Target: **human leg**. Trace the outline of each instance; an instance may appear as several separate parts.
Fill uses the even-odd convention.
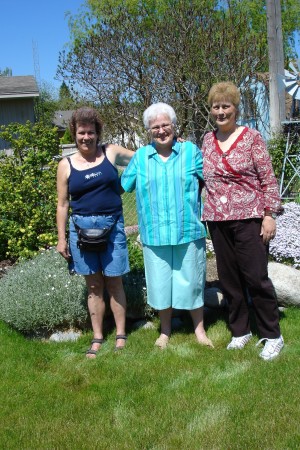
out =
[[[126,336],[125,328],[126,324],[126,299],[121,276],[115,277],[109,277],[105,276],[105,286],[107,290],[110,300],[110,304],[113,314],[116,326],[116,335],[123,337],[118,338],[116,344],[116,348],[124,348],[126,341],[125,335]]]
[[[206,335],[203,319],[204,291],[206,278],[206,251],[205,238],[179,245],[173,247],[172,286],[172,304],[174,308],[189,310],[193,321],[196,338],[200,344],[207,345],[213,347],[212,343]]]
[[[203,315],[203,307],[190,311],[191,316],[193,321],[195,333],[197,339],[200,344],[205,345],[206,345],[213,348],[214,347],[212,342],[207,336],[204,328]]]
[[[223,222],[208,222],[209,231],[213,242],[216,258],[218,274],[221,285],[228,303],[229,315],[229,326],[234,338],[243,337],[250,334],[250,324],[247,295],[239,267],[236,255],[236,237],[235,239],[237,221],[225,221]]]
[[[250,295],[253,305],[256,321],[260,336],[264,339],[277,339],[280,337],[279,314],[275,290],[271,281],[268,277],[268,273],[267,266],[268,262],[267,253],[267,248],[260,237],[261,221],[255,219],[239,224],[237,234],[239,243],[237,247],[237,260]]]
[[[160,324],[161,328],[160,331],[160,335],[158,339],[156,340],[155,345],[163,349],[167,346],[171,333],[172,308],[168,308],[163,310],[159,310]]]
[[[184,244],[173,246],[172,269],[172,307],[179,310],[194,310],[203,306],[204,304],[204,293],[206,278],[206,246],[205,239],[204,238]]]
[[[171,332],[172,306],[172,275],[171,271],[172,255],[172,247],[168,246],[156,247],[143,245],[143,250],[147,291],[147,303],[152,307],[158,310],[161,324],[161,331],[159,337],[154,344],[161,348],[165,348],[167,346]]]
[[[157,310],[164,310],[172,307],[172,272],[171,268],[172,262],[172,246],[149,246],[143,245],[143,252],[147,290],[147,303],[153,308]]]
[[[96,352],[100,349],[101,345],[101,340],[103,340],[103,321],[105,310],[105,305],[103,296],[104,286],[104,280],[101,271],[97,273],[92,275],[86,275],[85,278],[86,283],[88,292],[88,305],[94,337],[99,342],[93,342],[90,349],[92,352]],[[87,353],[87,357],[92,358],[96,358],[96,353]]]

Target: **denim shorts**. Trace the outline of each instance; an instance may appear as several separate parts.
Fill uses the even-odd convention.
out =
[[[130,271],[128,252],[124,227],[124,219],[122,215],[101,215],[91,216],[71,215],[69,222],[69,249],[71,256],[71,261],[69,264],[69,270],[81,275],[89,275],[94,274],[100,271],[104,275],[109,277],[120,276]],[[77,248],[77,243],[78,237],[75,229],[74,222],[81,228],[99,228],[110,227],[114,222],[117,217],[118,219],[110,233],[108,246],[106,251],[102,252],[93,252],[83,251]]]

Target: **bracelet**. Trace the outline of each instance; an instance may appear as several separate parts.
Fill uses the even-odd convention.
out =
[[[274,219],[278,218],[277,217],[277,213],[269,210],[265,210],[264,214],[265,218],[266,216],[271,217]]]

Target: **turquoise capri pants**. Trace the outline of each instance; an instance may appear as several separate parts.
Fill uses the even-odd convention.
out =
[[[206,251],[205,238],[184,244],[160,246],[153,246],[143,245],[143,250],[147,291],[147,303],[155,309],[160,310],[171,308],[187,310],[192,310],[204,306],[204,292],[206,277]]]

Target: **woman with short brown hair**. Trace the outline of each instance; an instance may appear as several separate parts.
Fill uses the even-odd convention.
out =
[[[204,162],[203,167],[206,191],[204,206],[203,219],[207,222],[215,251],[219,278],[228,302],[229,312],[229,324],[233,337],[227,349],[242,349],[251,338],[248,302],[248,293],[251,297],[261,340],[257,343],[266,342],[260,355],[263,359],[268,360],[277,357],[284,344],[279,325],[279,313],[273,285],[268,276],[267,265],[268,243],[276,235],[276,215],[282,210],[278,187],[266,146],[259,132],[253,129],[238,125],[236,121],[239,113],[240,94],[238,89],[232,82],[221,82],[212,86],[208,96],[208,101],[212,118],[216,126],[215,130],[206,134],[202,147]]]

